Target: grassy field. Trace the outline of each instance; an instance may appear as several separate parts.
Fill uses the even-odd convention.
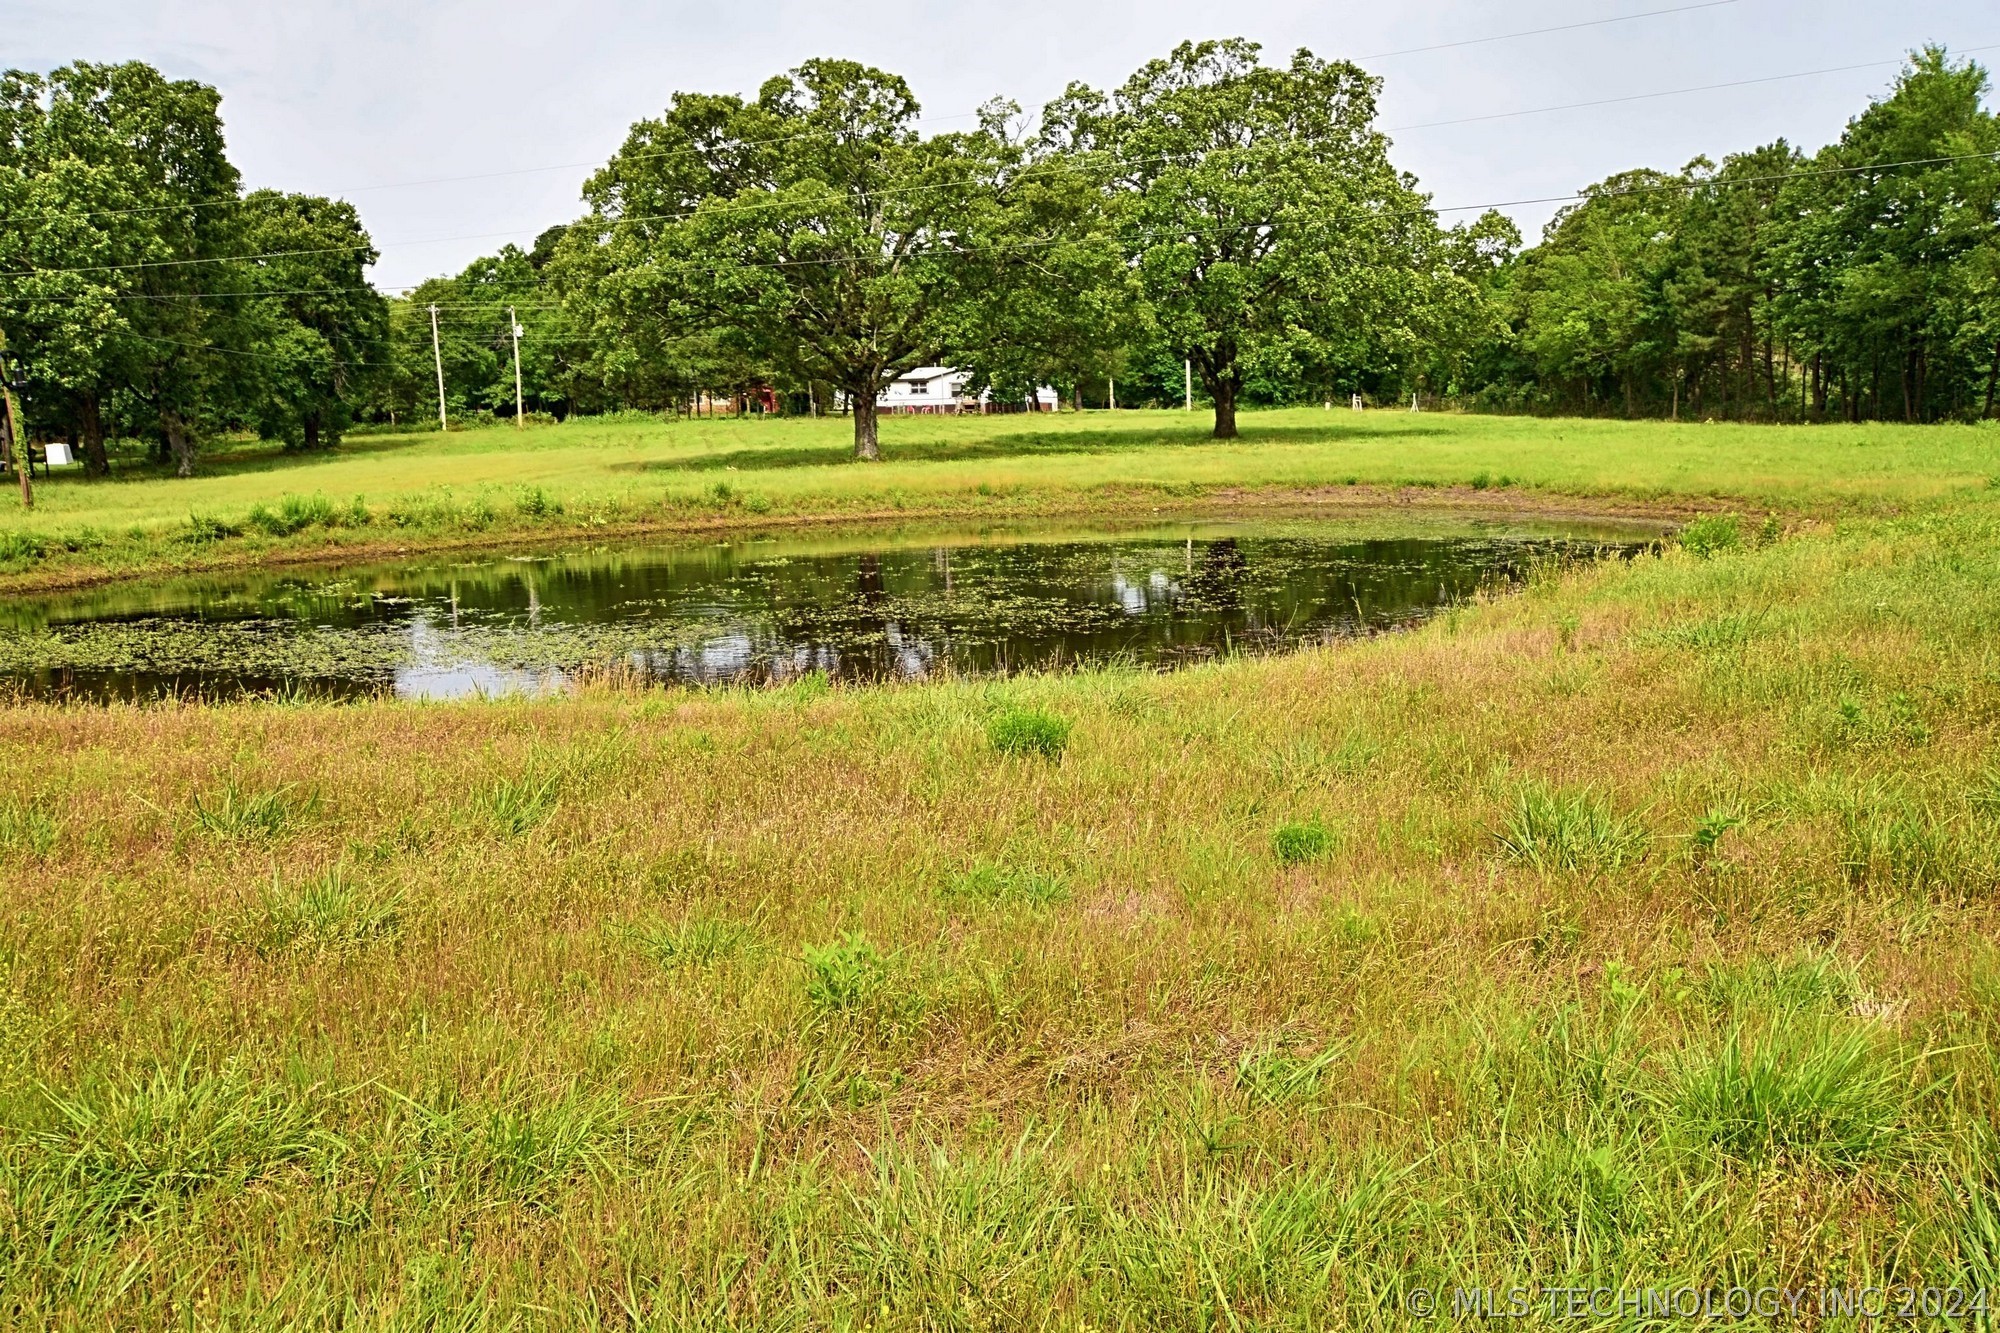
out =
[[[977,504],[981,481],[1013,502],[1083,509],[1159,486],[1246,488],[1507,480],[1552,504],[1613,495],[1744,509],[1740,539],[1560,573],[1402,636],[1161,676],[1129,671],[856,690],[807,682],[765,692],[591,691],[541,702],[0,707],[0,1323],[24,1327],[1194,1329],[1401,1327],[1454,1287],[1957,1286],[2000,1303],[2000,652],[2000,503],[1991,430],[1697,427],[1292,413],[1255,417],[1237,447],[1063,417],[1000,453],[1020,423],[891,423],[881,470],[838,464],[835,424],[565,427],[513,453],[498,434],[375,442],[301,468],[237,467],[191,483],[52,484],[34,524],[168,525],[294,494],[367,495],[371,518],[448,470],[456,488],[539,486],[578,513],[700,495],[730,458],[771,514]]]
[[[1870,512],[1984,488],[2000,468],[2000,433],[1989,427],[1832,426],[1784,431],[1743,425],[1595,422],[1310,409],[1246,414],[1240,442],[1210,441],[1206,415],[1142,411],[997,418],[892,418],[883,424],[886,463],[868,467],[851,462],[848,424],[841,420],[578,420],[555,427],[357,436],[335,452],[303,458],[263,444],[217,445],[204,458],[202,476],[178,481],[137,464],[102,482],[68,471],[40,484],[32,513],[0,498],[0,588],[321,553],[538,536],[552,541],[630,531],[941,512],[1002,517],[1188,502],[1189,498],[1318,492],[1323,500],[1380,502],[1380,489],[1511,496],[1516,503],[1722,504],[1758,509]]]

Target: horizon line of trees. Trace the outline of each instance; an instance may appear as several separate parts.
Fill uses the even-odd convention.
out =
[[[954,363],[1003,397],[1051,384],[1073,401],[1175,404],[1191,371],[1224,439],[1235,436],[1238,406],[1429,395],[1484,410],[1769,420],[1963,420],[1993,415],[2000,383],[2000,132],[1983,67],[1928,47],[1828,146],[1809,156],[1784,141],[1669,172],[1636,169],[1591,186],[1529,246],[1499,213],[1447,228],[1375,125],[1378,78],[1302,50],[1281,66],[1236,39],[1183,44],[1107,92],[1074,83],[1030,122],[1012,102],[989,102],[972,130],[923,138],[905,81],[853,61],[809,60],[746,97],[679,92],[583,185],[584,215],[394,298],[367,283],[376,252],[351,203],[242,187],[224,147],[216,90],[133,62],[0,77],[0,330],[30,364],[29,433],[71,440],[93,473],[108,471],[107,436],[136,438],[185,476],[204,436],[247,429],[296,449],[331,448],[356,422],[422,422],[436,413],[431,307],[451,412],[514,413],[514,319],[519,316],[522,406],[558,417],[623,409],[686,410],[719,397],[810,413],[850,404],[857,457],[877,457],[876,393],[916,365]]]

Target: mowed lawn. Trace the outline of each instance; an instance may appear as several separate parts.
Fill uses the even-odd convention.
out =
[[[1245,414],[1240,441],[1214,442],[1205,412],[1131,411],[1029,416],[891,418],[883,424],[885,463],[852,462],[850,422],[840,419],[576,419],[562,425],[355,436],[325,455],[290,455],[272,445],[223,441],[208,449],[197,477],[179,480],[133,462],[103,482],[69,469],[39,483],[32,513],[0,496],[0,572],[22,572],[41,562],[161,566],[213,554],[187,548],[217,535],[189,527],[191,517],[242,530],[255,543],[355,544],[403,533],[775,518],[934,509],[1025,511],[1224,490],[1273,491],[1331,487],[1472,487],[1633,500],[1714,501],[1754,507],[1877,509],[1979,489],[2000,473],[2000,432],[1990,427],[1827,426],[1783,428],[1296,409]],[[333,508],[332,522],[250,524],[256,505],[274,509],[290,496]]]
[[[572,524],[596,502],[739,486],[779,512],[981,503],[980,484],[1086,510],[1116,487],[1288,488],[1433,481],[1561,497],[1673,497],[1746,513],[1738,540],[1539,576],[1523,590],[1366,643],[1157,675],[1135,670],[854,690],[809,680],[772,691],[592,690],[540,701],[0,706],[0,1309],[16,1327],[1170,1329],[1402,1327],[1457,1289],[1927,1286],[2000,1292],[2000,654],[2000,505],[1991,429],[1664,427],[1304,411],[1249,417],[1244,443],[1214,446],[1174,415],[890,423],[881,469],[840,463],[840,423],[627,424],[364,442],[328,460],[169,481],[50,486],[38,523],[80,522],[89,495],[162,525],[318,490],[388,508],[399,487],[544,487]]]

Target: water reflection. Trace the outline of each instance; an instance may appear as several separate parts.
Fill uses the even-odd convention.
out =
[[[815,670],[844,681],[996,673],[1123,659],[1162,667],[1234,652],[1264,652],[1405,626],[1482,590],[1518,581],[1535,562],[1630,552],[1651,539],[1634,529],[1472,530],[1388,536],[1323,523],[1187,525],[1147,531],[935,535],[924,539],[748,540],[709,546],[660,546],[539,558],[434,559],[341,569],[197,580],[15,602],[0,617],[0,672],[33,693],[142,698],[177,691],[212,695],[291,688],[428,697],[560,690],[588,670],[696,684],[781,682]]]

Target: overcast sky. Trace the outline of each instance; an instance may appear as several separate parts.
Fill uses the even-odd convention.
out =
[[[1382,53],[1687,6],[1692,0],[1429,1],[1421,5],[1290,0],[1067,0],[735,3],[619,0],[0,0],[0,64],[43,71],[75,59],[150,61],[172,77],[200,79],[221,89],[231,155],[247,183],[354,199],[383,255],[373,274],[385,287],[411,284],[577,215],[583,177],[617,147],[632,120],[659,112],[674,90],[752,93],[763,79],[815,54],[860,59],[906,76],[937,130],[962,128],[978,103],[1000,94],[1034,109],[1074,79],[1106,87],[1182,39],[1242,35],[1263,43],[1271,60],[1304,45],[1321,56],[1354,58],[1385,78],[1381,124],[1393,130],[1395,162],[1416,174],[1441,208],[1557,195],[1631,166],[1677,167],[1700,152],[1718,156],[1783,136],[1810,149],[1827,141],[1892,78],[1902,52],[1932,40],[1960,50],[2000,43],[2000,10],[1987,0],[1737,0],[1627,21],[1391,56]],[[1870,63],[1864,67],[1704,92],[1453,124],[1433,123]],[[1553,206],[1509,208],[1532,237]]]

